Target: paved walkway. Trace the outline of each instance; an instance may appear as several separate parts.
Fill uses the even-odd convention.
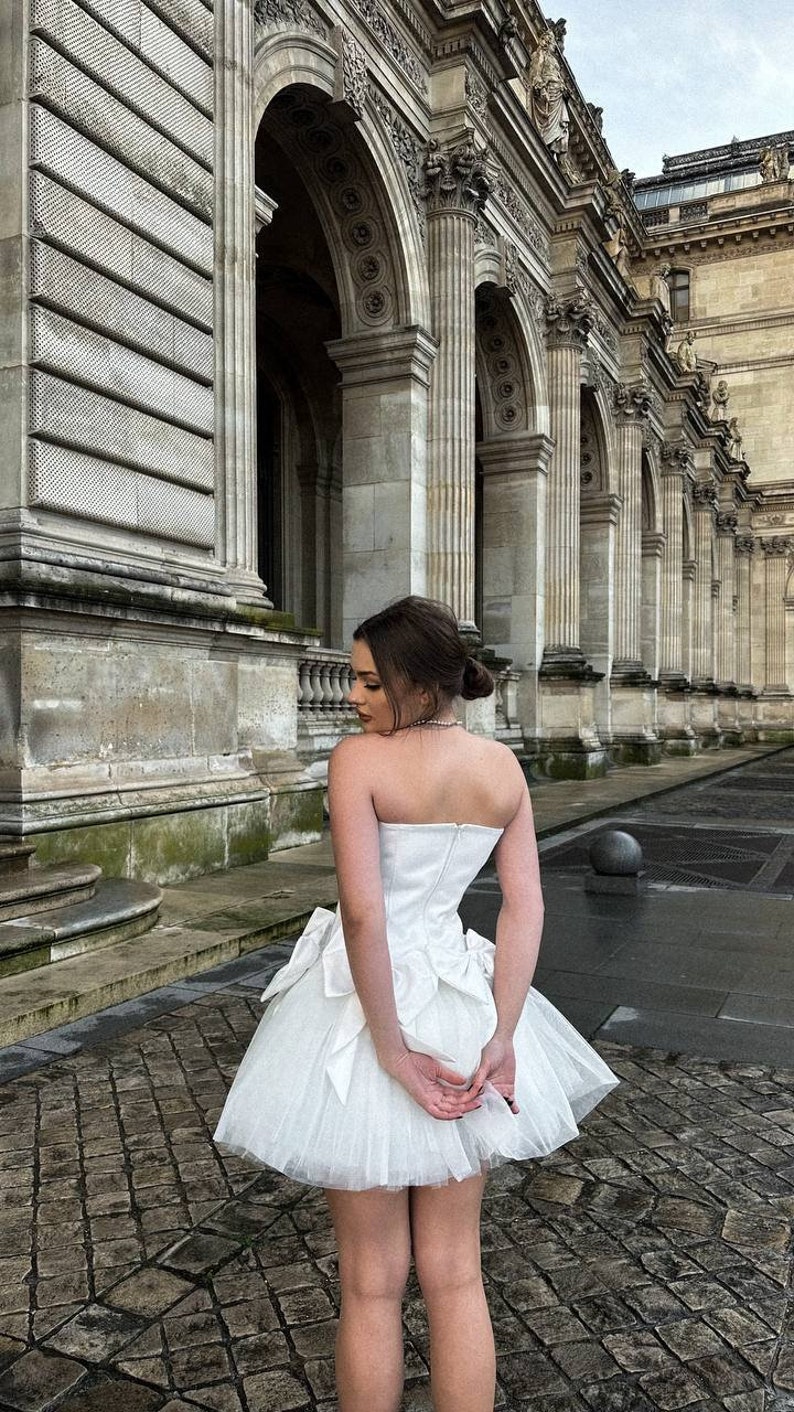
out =
[[[673,1412],[794,1412],[791,1279],[794,1212],[794,1060],[759,1059],[758,1044],[794,1033],[787,1010],[730,1022],[724,997],[767,993],[736,988],[735,966],[781,976],[793,930],[784,872],[759,863],[753,894],[728,879],[687,892],[651,868],[653,885],[642,900],[585,896],[581,864],[564,851],[586,848],[576,821],[573,829],[546,839],[543,867],[550,912],[538,984],[590,1033],[624,1082],[587,1121],[581,1139],[541,1162],[509,1165],[490,1180],[484,1227],[484,1262],[499,1349],[499,1407],[507,1412]],[[284,944],[253,952],[182,982],[7,1051],[7,1081],[0,1089],[0,1412],[177,1412],[200,1408],[229,1412],[333,1412],[331,1352],[338,1301],[333,1246],[319,1193],[219,1156],[209,1138],[229,1081],[258,1020],[260,988],[290,949]],[[698,829],[722,830],[728,850],[741,838],[794,829],[793,794],[757,785],[765,765],[749,762],[726,788],[715,777],[641,806],[604,797],[605,823],[679,832],[689,848]],[[426,1326],[414,1286],[406,1303],[407,1412],[429,1412]],[[709,1018],[729,1050],[738,1032],[747,1037],[748,1056],[697,1058],[712,1046]],[[486,871],[465,903],[479,918],[496,902]],[[776,757],[776,775],[785,780],[793,753]],[[621,1010],[635,1012],[638,1032],[627,1035]],[[750,903],[752,930],[737,911]],[[716,975],[727,956],[735,970]]]

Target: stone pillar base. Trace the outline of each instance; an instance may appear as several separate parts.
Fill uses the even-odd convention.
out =
[[[661,745],[657,731],[656,685],[648,674],[640,667],[631,671],[613,672],[610,680],[611,692],[612,730],[609,755],[612,762],[621,765],[644,764],[657,764],[661,757]]]
[[[607,753],[595,726],[594,689],[601,677],[584,663],[578,676],[561,676],[556,671],[547,674],[545,664],[539,676],[539,700],[541,728],[538,738],[527,745],[533,754],[533,763],[539,773],[554,779],[586,779],[605,775],[608,763]]]
[[[758,739],[758,727],[756,718],[757,708],[757,695],[750,686],[740,686],[737,707],[738,719],[744,743],[755,743]]]
[[[758,741],[767,743],[794,743],[794,695],[784,687],[778,690],[764,690],[755,702]]]
[[[693,684],[690,700],[690,722],[701,750],[718,749],[723,741],[718,722],[718,691],[714,682],[698,682]]]
[[[690,721],[690,686],[684,677],[676,677],[660,680],[661,689],[658,699],[658,730],[664,754],[676,756],[690,756],[698,753],[698,741]]]
[[[721,694],[717,700],[717,723],[721,736],[722,747],[728,748],[744,744],[745,736],[739,716],[739,693],[734,683],[728,683],[721,687]]]

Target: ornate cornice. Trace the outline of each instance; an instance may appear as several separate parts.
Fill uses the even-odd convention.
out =
[[[474,219],[482,212],[491,189],[483,150],[478,149],[471,139],[467,138],[458,143],[444,148],[435,138],[429,141],[423,166],[425,181],[424,191],[429,215],[452,210],[468,214]]]

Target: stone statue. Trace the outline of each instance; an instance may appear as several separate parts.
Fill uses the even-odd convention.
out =
[[[631,274],[628,242],[623,221],[620,220],[616,232],[604,243],[604,248],[613,260],[619,273],[627,282],[631,282]]]
[[[559,51],[562,55],[564,51],[564,45],[567,28],[567,23],[566,18],[562,17],[555,21],[549,21],[550,26],[556,40]]]
[[[671,305],[670,290],[668,282],[668,276],[671,270],[670,263],[664,262],[658,270],[652,273],[650,281],[650,292],[651,298],[660,301],[667,315],[671,314]]]
[[[727,382],[723,379],[720,379],[712,390],[711,395],[714,406],[712,415],[714,420],[727,420],[727,408],[730,394]]]
[[[564,75],[555,48],[555,38],[551,30],[546,30],[541,36],[531,58],[528,81],[531,116],[545,144],[559,159],[567,153],[569,142],[569,115],[566,102],[567,92]]]
[[[697,356],[694,348],[695,334],[693,330],[689,330],[679,344],[674,355],[680,371],[684,373],[692,373],[697,371]]]
[[[743,440],[738,424],[738,418],[735,416],[729,419],[728,425],[728,429],[730,436],[730,441],[728,447],[728,454],[731,459],[738,461],[743,460],[742,446]]]
[[[763,184],[787,180],[789,169],[789,156],[788,147],[786,143],[776,146],[768,145],[761,149],[759,156],[759,167]]]

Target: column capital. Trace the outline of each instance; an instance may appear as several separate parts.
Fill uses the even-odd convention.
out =
[[[681,443],[665,441],[661,443],[661,476],[670,476],[683,478],[691,473],[693,469],[692,457],[689,448]]]
[[[425,179],[424,193],[429,216],[447,212],[455,212],[469,216],[473,223],[484,208],[491,189],[485,158],[485,149],[477,148],[471,137],[467,136],[457,142],[444,145],[432,137],[428,143],[423,168]]]
[[[426,330],[417,324],[387,331],[367,331],[325,343],[326,350],[342,373],[345,386],[391,380],[409,375],[424,386],[429,386],[430,370],[438,348],[438,341]]]
[[[716,511],[717,501],[717,491],[712,480],[696,483],[692,488],[692,497],[696,510]]]
[[[769,557],[785,556],[794,551],[794,538],[775,536],[776,537],[764,538],[759,540],[763,553]]]
[[[580,349],[584,348],[594,324],[592,299],[586,291],[578,290],[574,296],[559,298],[555,293],[547,296],[545,310],[549,342],[553,346],[573,346]]]
[[[625,424],[640,424],[649,418],[652,408],[652,396],[649,386],[643,379],[633,383],[616,383],[613,388],[613,405],[617,422]]]
[[[754,554],[758,542],[752,534],[746,533],[738,533],[734,542],[736,554],[750,556]]]
[[[716,518],[717,534],[724,537],[735,537],[738,525],[738,515],[733,512],[728,512],[718,511]]]

